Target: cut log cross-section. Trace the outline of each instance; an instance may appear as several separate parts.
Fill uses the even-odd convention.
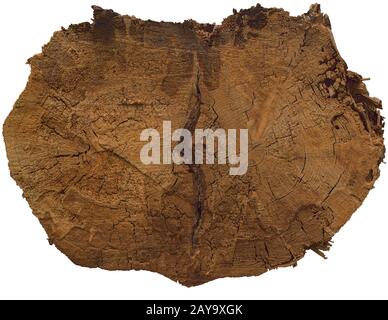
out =
[[[379,111],[382,102],[369,96],[361,76],[348,70],[335,45],[328,17],[320,12],[319,5],[313,5],[307,14],[295,17],[280,9],[266,9],[258,5],[246,10],[236,11],[219,25],[201,24],[191,20],[179,23],[145,21],[94,6],[94,23],[81,23],[55,33],[42,52],[29,60],[31,74],[26,88],[16,103],[4,126],[4,134],[11,173],[53,244],[76,264],[112,270],[147,270],[160,273],[187,286],[198,285],[217,278],[256,275],[281,266],[294,265],[310,249],[320,254],[329,247],[332,238],[361,204],[379,176],[379,165],[384,158],[383,121]],[[144,164],[138,156],[144,143],[138,138],[143,129],[152,128],[162,131],[163,121],[171,121],[173,129],[249,129],[249,167],[245,175],[229,175],[230,164]]]

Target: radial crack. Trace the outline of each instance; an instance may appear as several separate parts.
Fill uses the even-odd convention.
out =
[[[196,236],[201,223],[202,218],[204,210],[204,191],[205,193],[204,175],[203,171],[200,165],[193,163],[195,164],[188,164],[191,173],[192,173],[195,198],[194,210],[195,214],[195,220],[192,231],[192,247],[196,244],[197,239]],[[194,85],[193,94],[195,98],[195,102],[191,110],[188,118],[185,124],[184,128],[188,130],[193,134],[199,120],[201,112],[201,107],[202,103],[200,86],[200,71],[198,61],[198,59],[196,59],[195,67],[197,71]],[[195,145],[192,152],[195,153]],[[193,159],[195,159],[194,155],[193,153]]]

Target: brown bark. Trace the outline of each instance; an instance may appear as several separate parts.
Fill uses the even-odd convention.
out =
[[[158,272],[187,286],[196,285],[221,277],[257,275],[276,267],[294,265],[309,248],[319,253],[329,247],[329,241],[362,203],[379,175],[379,165],[384,157],[383,125],[379,110],[382,102],[369,96],[361,77],[350,71],[336,49],[328,17],[320,13],[319,5],[314,5],[307,14],[293,18],[281,9],[265,9],[258,6],[229,15],[220,26],[198,24],[193,21],[174,23],[146,21],[94,7],[94,22],[74,25],[55,33],[42,52],[29,60],[31,74],[26,88],[3,126],[11,174],[21,188],[34,213],[45,228],[50,241],[76,264],[113,270],[143,269]],[[143,165],[138,155],[144,143],[139,141],[139,133],[146,128],[160,128],[163,120],[171,120],[174,128],[218,128],[249,129],[249,170],[244,176],[229,176],[229,165]]]

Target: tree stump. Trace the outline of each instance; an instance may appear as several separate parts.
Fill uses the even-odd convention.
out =
[[[310,249],[320,254],[329,247],[331,238],[347,221],[364,200],[379,175],[379,165],[384,158],[383,121],[379,112],[381,101],[369,96],[361,76],[348,70],[335,45],[327,16],[321,13],[319,5],[313,5],[307,14],[295,17],[280,9],[266,9],[259,5],[246,10],[236,11],[219,25],[201,24],[191,20],[179,23],[145,21],[94,6],[94,23],[81,23],[55,33],[41,53],[29,59],[31,74],[27,85],[4,124],[4,132],[11,173],[48,235],[49,241],[78,265],[113,270],[147,270],[157,272],[186,286],[198,285],[217,278],[258,275],[277,267],[294,265]],[[200,165],[144,165],[138,157],[143,144],[138,136],[146,128],[161,129],[163,120],[171,120],[174,128],[249,129],[249,169],[245,175],[230,176],[228,164]]]

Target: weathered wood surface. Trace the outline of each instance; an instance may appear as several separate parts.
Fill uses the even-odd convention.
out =
[[[361,77],[350,71],[336,49],[328,19],[315,4],[307,14],[294,18],[281,9],[265,9],[260,6],[234,13],[219,26],[199,24],[193,21],[174,23],[146,21],[94,7],[94,22],[74,25],[55,33],[41,53],[29,59],[31,74],[26,88],[3,126],[11,174],[21,188],[34,213],[45,228],[50,241],[76,264],[113,270],[130,269],[155,271],[188,286],[200,284],[220,277],[258,275],[276,267],[294,265],[310,249],[319,253],[327,248],[332,237],[347,221],[364,200],[379,175],[379,165],[384,155],[380,101],[369,96]],[[171,120],[174,128],[249,128],[249,170],[244,176],[229,176],[228,165],[143,165],[138,155],[144,143],[139,141],[139,133],[146,128],[160,128],[163,120]]]

